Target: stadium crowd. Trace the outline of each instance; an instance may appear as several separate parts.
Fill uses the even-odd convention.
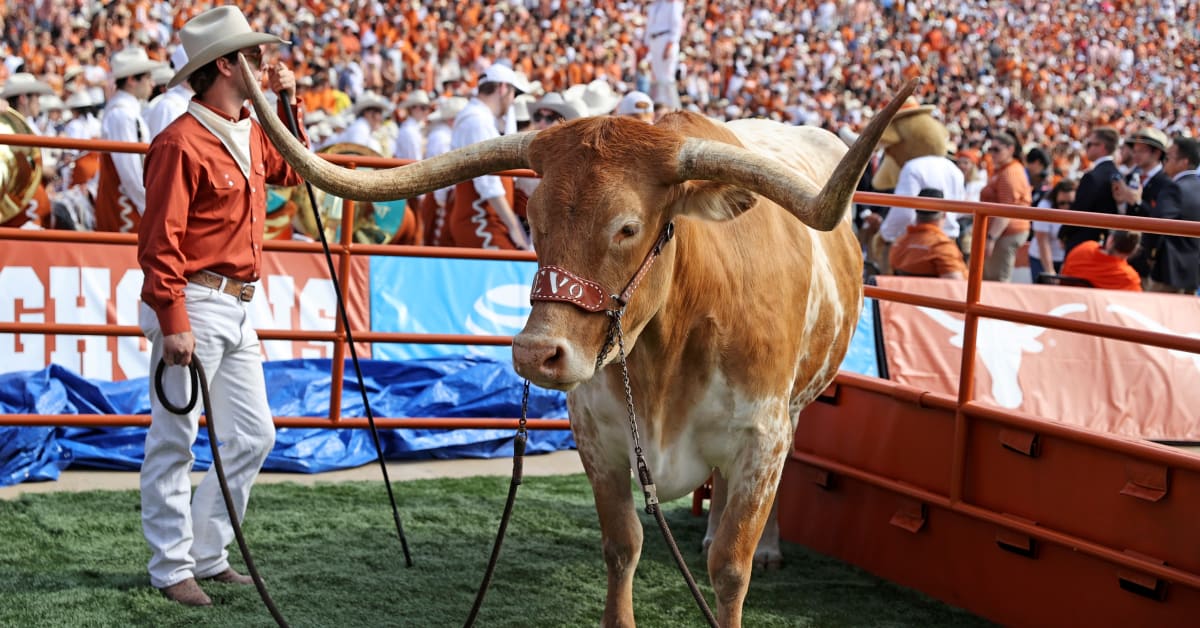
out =
[[[340,140],[367,110],[383,110],[383,118],[367,127],[377,153],[393,156],[404,120],[418,117],[424,135],[437,126],[423,117],[457,97],[470,97],[490,65],[508,65],[529,82],[531,94],[519,99],[507,117],[526,121],[545,93],[573,97],[580,115],[612,113],[623,93],[652,93],[659,112],[676,106],[720,119],[759,116],[851,133],[860,128],[906,78],[924,77],[917,100],[931,106],[950,132],[951,151],[970,158],[983,177],[994,168],[986,147],[1002,131],[1018,139],[1027,155],[1034,147],[1048,162],[1045,190],[1061,180],[1077,180],[1092,165],[1083,142],[1095,127],[1110,127],[1123,137],[1150,126],[1169,136],[1196,136],[1200,128],[1200,11],[1196,3],[1168,0],[971,1],[967,0],[717,0],[701,3],[534,0],[263,0],[239,3],[255,28],[292,42],[278,52],[297,75],[312,138],[319,145]],[[161,0],[40,0],[1,7],[0,78],[9,107],[16,106],[8,86],[27,73],[49,88],[29,118],[40,134],[66,134],[70,118],[98,116],[117,90],[112,61],[121,50],[140,46],[151,61],[168,62],[178,47],[176,32],[189,18],[219,2],[174,3]],[[665,35],[675,81],[664,98],[654,40]],[[57,170],[49,153],[50,197],[67,189],[73,174]],[[659,4],[683,5],[669,32],[660,27],[673,19],[654,12]],[[161,93],[171,72],[159,72],[154,81]],[[70,168],[71,155],[60,155],[59,166]],[[412,106],[416,93],[431,102]]]

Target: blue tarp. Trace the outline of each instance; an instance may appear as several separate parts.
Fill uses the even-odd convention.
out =
[[[476,355],[394,361],[368,360],[361,363],[372,411],[375,417],[519,417],[523,382],[508,363]],[[140,469],[146,428],[0,427],[0,487],[27,481],[56,480],[61,470],[70,466],[122,470]],[[149,414],[148,384],[145,378],[116,382],[88,380],[60,366],[52,365],[42,370],[0,375],[0,414]],[[264,466],[266,470],[312,473],[360,466],[377,459],[368,429],[278,429],[276,443]],[[452,430],[400,429],[380,431],[381,443],[387,460],[512,456],[513,430]],[[270,405],[275,416],[326,416],[331,392],[330,360],[265,361],[264,366]],[[872,301],[868,298],[842,369],[865,375],[878,376]],[[564,394],[531,387],[529,417],[567,417]],[[541,453],[575,447],[569,431],[530,430],[528,453]],[[351,364],[347,362],[343,384],[342,414],[346,417],[364,417],[361,397]],[[196,469],[206,469],[212,460],[205,430],[201,430],[195,446]]]
[[[509,364],[480,357],[449,357],[395,362],[369,360],[360,362],[374,417],[519,417],[523,383]],[[0,486],[32,480],[53,480],[68,466],[136,471],[141,465],[146,428],[0,427]],[[87,380],[56,364],[40,371],[0,374],[0,414],[149,414],[148,384],[145,378],[118,382]],[[368,429],[308,429],[286,428],[278,430],[275,446],[264,466],[265,470],[313,473],[360,466],[377,459]],[[396,429],[379,432],[386,459],[456,458],[512,456],[513,430],[465,430]],[[264,362],[270,406],[276,416],[326,416],[331,392],[330,360],[293,360]],[[562,393],[531,388],[528,417],[566,417],[565,397]],[[541,453],[574,447],[569,431],[530,430],[528,453]],[[361,395],[349,362],[343,384],[342,416],[364,417]],[[197,470],[207,469],[212,457],[204,429],[194,447]]]

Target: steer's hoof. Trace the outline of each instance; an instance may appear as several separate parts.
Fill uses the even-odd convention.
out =
[[[776,571],[782,568],[783,558],[781,553],[777,550],[761,550],[755,552],[754,561],[754,570],[759,571]]]

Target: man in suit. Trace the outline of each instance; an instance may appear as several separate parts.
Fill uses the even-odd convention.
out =
[[[1071,210],[1107,214],[1118,214],[1112,190],[1114,177],[1120,178],[1121,174],[1113,158],[1120,139],[1116,130],[1110,127],[1096,127],[1086,138],[1084,148],[1086,157],[1092,162],[1093,166],[1080,180]],[[1101,240],[1105,230],[1098,228],[1073,225],[1063,225],[1059,232],[1059,237],[1064,243],[1064,254],[1079,244],[1089,240],[1097,241]]]
[[[1178,218],[1181,201],[1180,188],[1164,170],[1163,163],[1169,141],[1164,133],[1152,127],[1143,127],[1127,139],[1127,143],[1131,144],[1134,170],[1129,180],[1113,181],[1112,186],[1114,199],[1125,206],[1127,214],[1137,216]],[[1152,248],[1161,243],[1161,235],[1149,234],[1140,252],[1129,260],[1142,278],[1145,289],[1149,289],[1150,274],[1156,252]]]
[[[1200,239],[1178,236],[1145,233],[1142,252],[1132,261],[1143,277],[1143,287],[1146,291],[1192,294],[1200,287]],[[1175,138],[1167,149],[1162,164],[1162,176],[1168,179],[1157,195],[1151,197],[1149,184],[1143,197],[1157,200],[1148,206],[1146,215],[1159,218],[1200,221],[1200,159],[1200,141],[1180,136]]]

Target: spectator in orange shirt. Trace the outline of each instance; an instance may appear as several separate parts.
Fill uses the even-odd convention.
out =
[[[1078,245],[1069,252],[1062,267],[1062,275],[1087,279],[1094,287],[1117,290],[1142,291],[1140,276],[1127,260],[1138,248],[1140,241],[1140,234],[1136,232],[1114,231],[1108,235],[1102,248],[1099,242],[1088,240]]]
[[[980,201],[1025,206],[1031,205],[1032,189],[1021,160],[1021,148],[1015,136],[1007,131],[1001,131],[993,136],[988,150],[995,167],[994,173],[980,193]],[[988,231],[984,272],[985,280],[1010,282],[1018,248],[1029,239],[1030,221],[995,217],[990,217],[988,223]]]
[[[959,279],[965,278],[967,272],[962,254],[956,242],[948,237],[940,226],[944,218],[944,212],[936,211],[916,210],[916,223],[906,227],[907,231],[892,245],[889,255],[889,262],[895,274]],[[926,187],[917,194],[923,197],[943,198],[942,191]]]

